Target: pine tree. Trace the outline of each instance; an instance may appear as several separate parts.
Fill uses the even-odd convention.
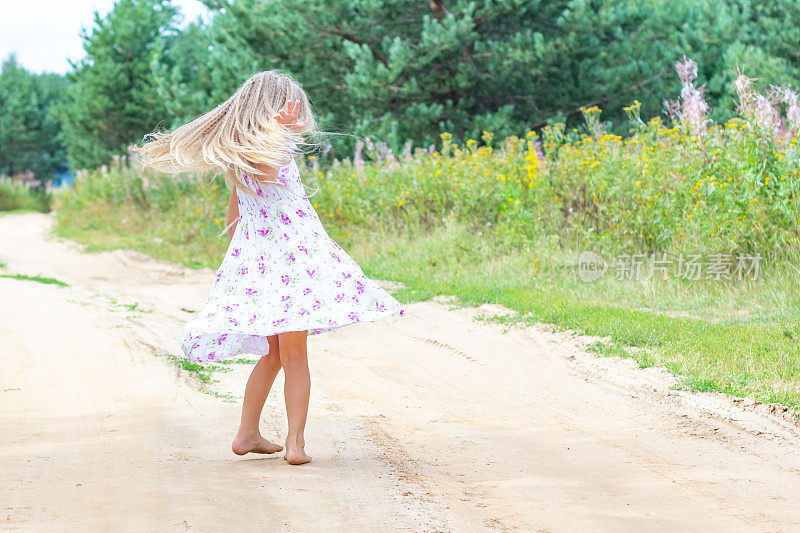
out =
[[[82,32],[86,57],[73,66],[75,70],[69,76],[70,84],[65,102],[60,111],[70,164],[74,168],[89,168],[107,163],[112,155],[125,153],[129,145],[138,141],[157,124],[167,122],[168,116],[166,103],[159,97],[151,66],[156,56],[175,35],[176,10],[168,0],[119,0],[107,16],[103,17],[96,13],[93,29]]]
[[[64,171],[66,167],[65,151],[60,139],[60,125],[54,114],[55,104],[61,99],[64,86],[64,77],[53,74],[34,75],[23,69],[13,55],[3,62],[0,68],[0,174],[13,175],[25,172],[32,172],[36,178],[44,180],[51,178],[54,173]]]

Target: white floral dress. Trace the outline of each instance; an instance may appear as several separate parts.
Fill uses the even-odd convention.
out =
[[[205,306],[184,326],[181,345],[186,358],[198,362],[214,361],[247,353],[260,355],[269,353],[267,337],[285,332],[308,330],[310,335],[365,321],[373,321],[391,315],[403,316],[404,310],[400,303],[372,280],[366,277],[359,266],[325,231],[302,186],[296,161],[279,169],[277,180],[287,187],[259,183],[237,168],[237,175],[257,196],[238,191],[239,221],[224,258],[218,270]]]

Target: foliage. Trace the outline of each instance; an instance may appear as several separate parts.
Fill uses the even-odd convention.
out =
[[[786,89],[760,94],[743,75],[739,80],[739,115],[720,126],[705,118],[701,92],[691,90],[697,66],[688,60],[677,64],[684,83],[683,99],[674,105],[676,123],[666,126],[658,116],[644,124],[639,101],[626,108],[631,134],[628,138],[604,132],[598,107],[581,109],[586,127],[567,131],[564,123],[545,127],[541,136],[531,129],[522,137],[510,136],[497,143],[492,132],[482,131],[481,142],[473,138],[460,145],[449,132],[441,133],[441,151],[418,148],[413,153],[397,155],[368,138],[365,155],[370,164],[336,160],[330,168],[323,169],[312,154],[303,181],[322,190],[311,199],[323,220],[342,227],[408,232],[429,230],[449,220],[464,222],[476,232],[488,231],[510,244],[555,240],[561,248],[591,248],[610,253],[632,250],[674,253],[691,250],[704,255],[761,253],[770,258],[784,258],[800,251],[798,180],[800,173],[800,108],[796,92]],[[138,174],[119,162],[111,167],[80,176],[64,208],[79,211],[97,200],[168,214],[182,198],[201,199],[213,195],[202,217],[190,217],[193,224],[217,217],[211,213],[225,205],[227,190],[222,186],[201,190],[194,181]],[[785,101],[786,119],[782,119],[778,105]]]
[[[797,3],[789,0],[763,2],[718,0],[558,2],[535,0],[401,2],[354,0],[205,1],[215,14],[209,27],[192,26],[175,41],[175,52],[160,73],[162,93],[169,103],[171,116],[180,121],[204,111],[230,94],[252,72],[262,69],[282,68],[301,80],[319,108],[323,126],[334,130],[345,126],[358,136],[374,135],[398,153],[408,142],[420,147],[439,142],[438,131],[449,131],[461,143],[487,129],[500,138],[538,128],[550,121],[568,119],[571,125],[580,121],[579,107],[594,103],[605,105],[608,121],[622,133],[624,95],[639,91],[644,114],[660,114],[663,95],[674,90],[675,84],[667,75],[673,62],[684,53],[695,56],[706,68],[701,75],[709,81],[709,93],[716,120],[725,121],[733,112],[730,87],[735,66],[745,64],[765,84],[798,77],[796,38],[800,12]],[[353,152],[351,139],[334,139],[336,156]],[[781,30],[781,21],[788,22],[789,31]]]
[[[155,127],[172,127],[211,109],[232,94],[248,76],[259,70],[278,69],[295,76],[309,93],[324,130],[345,135],[333,135],[330,159],[352,154],[358,138],[380,137],[394,153],[439,143],[438,132],[449,131],[455,143],[478,138],[485,129],[500,139],[564,121],[570,129],[581,122],[580,107],[603,106],[606,131],[626,135],[624,106],[630,93],[638,93],[643,115],[661,114],[663,95],[674,93],[678,86],[669,74],[672,63],[685,53],[698,59],[715,120],[722,123],[734,113],[735,101],[731,89],[736,67],[745,63],[762,86],[799,77],[800,4],[792,0],[651,0],[647,1],[439,0],[428,2],[353,0],[204,0],[210,11],[209,22],[198,20],[177,31],[177,14],[168,0],[121,0],[106,18],[97,17],[93,31],[83,33],[88,56],[70,77],[73,83],[62,114],[72,166],[80,169],[98,166]]]
[[[31,189],[26,185],[7,179],[0,179],[0,212],[4,211],[19,210],[29,210],[45,212],[49,211],[49,205],[50,199],[49,194],[42,189]]]
[[[631,135],[627,138],[605,132],[599,107],[582,108],[584,127],[569,129],[562,123],[496,142],[492,131],[459,144],[448,131],[441,134],[441,150],[418,150],[396,156],[383,144],[368,139],[364,162],[335,161],[330,168],[322,169],[313,155],[302,168],[304,183],[321,188],[311,199],[327,230],[361,263],[367,275],[403,282],[398,297],[407,301],[443,294],[456,295],[463,304],[499,303],[521,314],[505,321],[542,321],[591,335],[611,338],[612,344],[598,351],[631,355],[642,365],[661,364],[683,377],[685,387],[743,395],[799,407],[800,351],[796,333],[800,316],[800,274],[794,265],[800,254],[798,183],[800,176],[800,110],[796,93],[784,88],[760,93],[748,78],[736,79],[738,116],[720,125],[708,119],[702,91],[695,87],[696,65],[686,59],[678,64],[684,86],[681,100],[671,106],[676,122],[667,125],[659,116],[644,123],[639,101],[625,108]],[[229,240],[218,236],[222,230],[228,190],[220,184],[208,187],[185,177],[174,179],[141,174],[120,161],[111,168],[79,175],[75,190],[62,198],[58,232],[102,248],[135,247],[147,253],[191,265],[216,268]],[[672,275],[635,282],[605,278],[592,284],[575,282],[575,265],[579,251],[589,249],[608,254],[662,251],[674,254],[761,254],[766,265],[761,277],[684,280]]]
[[[167,118],[166,103],[158,96],[151,64],[156,54],[163,49],[162,42],[168,42],[174,37],[176,9],[166,0],[119,0],[105,18],[96,13],[93,28],[82,32],[86,55],[68,76],[70,82],[65,103],[60,108],[60,112],[70,164],[74,169],[94,168],[108,162],[112,155],[125,153],[129,144],[140,141],[141,137]]]
[[[2,63],[0,70],[0,175],[12,176],[30,171],[37,179],[46,180],[56,173],[66,170],[66,154],[60,138],[60,125],[54,113],[55,105],[61,100],[64,82],[62,76],[51,74],[34,75],[28,72],[19,65],[13,54]]]

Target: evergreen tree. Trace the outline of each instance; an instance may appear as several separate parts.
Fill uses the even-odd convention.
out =
[[[66,170],[66,162],[65,151],[60,139],[60,126],[54,112],[55,104],[61,100],[64,86],[64,77],[53,74],[34,75],[23,69],[13,55],[3,62],[0,68],[0,174],[13,175],[25,172],[32,172],[36,178],[47,180],[55,173]]]
[[[88,168],[106,164],[112,155],[126,153],[127,146],[138,141],[157,124],[165,121],[168,116],[166,103],[159,97],[151,66],[156,54],[164,50],[163,42],[169,42],[175,35],[176,10],[168,0],[118,0],[106,18],[95,13],[94,27],[88,32],[85,28],[82,35],[86,57],[73,66],[75,70],[69,76],[70,84],[65,102],[60,111],[70,164],[75,168]]]
[[[213,14],[210,24],[193,23],[174,39],[165,39],[153,55],[154,84],[173,126],[206,111],[229,96],[249,76],[259,70],[278,69],[295,76],[309,93],[324,129],[376,136],[398,151],[409,140],[417,146],[438,143],[440,131],[452,132],[456,140],[477,139],[485,129],[499,137],[522,134],[555,119],[578,125],[581,106],[600,105],[611,131],[627,132],[622,108],[636,98],[642,102],[642,116],[662,115],[664,98],[672,98],[681,90],[673,65],[685,54],[698,61],[700,83],[706,83],[714,120],[724,120],[733,110],[731,85],[737,65],[764,84],[798,80],[800,4],[792,0],[519,0],[433,0],[429,3],[392,0],[203,0]],[[334,156],[352,153],[353,137],[334,138]]]

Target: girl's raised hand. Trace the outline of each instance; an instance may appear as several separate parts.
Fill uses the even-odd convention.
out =
[[[305,123],[297,121],[301,100],[295,100],[293,105],[291,100],[289,100],[284,107],[272,117],[281,124],[291,129],[298,130],[304,129]]]

